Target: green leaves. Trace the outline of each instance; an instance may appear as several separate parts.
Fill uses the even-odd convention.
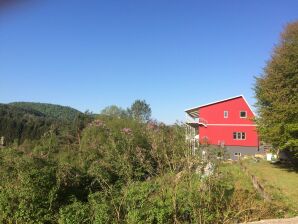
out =
[[[61,224],[72,224],[77,223],[84,224],[91,223],[90,216],[90,211],[88,205],[88,204],[77,201],[74,201],[74,202],[60,209],[59,214],[59,218],[58,223]]]
[[[243,197],[244,203],[231,208],[234,191],[233,179],[228,183],[227,178],[215,170],[215,175],[201,179],[195,170],[202,165],[201,160],[196,156],[189,154],[184,135],[184,127],[178,124],[170,126],[155,122],[142,123],[133,119],[102,116],[79,127],[79,141],[70,142],[71,137],[65,138],[65,133],[58,130],[49,131],[39,140],[26,142],[20,146],[15,145],[14,148],[4,148],[0,150],[0,222],[7,223],[58,223],[62,224],[77,223],[197,223],[223,223],[223,217],[229,218],[237,216],[237,220],[243,220],[241,215],[237,215],[238,208],[242,206],[245,210],[250,212]],[[296,135],[298,127],[290,126],[287,130],[289,135]]]
[[[126,109],[126,110],[122,108],[115,105],[112,105],[108,106],[101,111],[101,115],[102,115],[114,118],[131,118],[139,122],[146,122],[150,120],[151,116],[151,109],[149,104],[144,100],[135,100],[130,107]]]
[[[257,121],[259,125],[259,130],[262,140],[272,144],[275,148],[284,149],[298,150],[297,146],[294,144],[290,144],[296,137],[290,134],[289,127],[298,123],[298,22],[289,24],[281,35],[281,41],[274,50],[271,59],[264,70],[264,74],[256,80],[255,90],[257,101],[256,105],[258,109],[259,117]]]
[[[151,117],[151,109],[149,104],[147,104],[145,100],[135,100],[134,102],[128,110],[129,115],[134,119],[140,122],[144,122],[149,121],[149,120]]]
[[[55,207],[57,207],[57,195],[58,189],[56,183],[56,168],[55,163],[38,158],[34,158],[24,155],[18,153],[11,149],[8,155],[2,154],[5,159],[1,165],[1,181],[0,202],[0,209],[2,213],[2,217],[6,220],[9,219],[18,222],[29,223],[35,220],[36,223],[44,223],[50,221],[55,214]],[[9,156],[13,153],[15,157],[13,161]]]

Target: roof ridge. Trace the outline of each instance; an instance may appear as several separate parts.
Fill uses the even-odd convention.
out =
[[[256,115],[252,109],[250,105],[247,101],[243,94],[240,95],[224,99],[217,101],[212,102],[207,104],[205,104],[195,107],[187,109],[184,111],[187,113],[191,116],[194,116],[189,113],[193,113],[197,115],[195,116],[198,116],[198,114],[194,112],[200,108],[211,105],[223,102],[230,100],[236,99],[237,98],[242,97],[245,102],[250,110],[253,114],[255,117]]]
[[[211,102],[212,103],[203,104],[199,106],[191,108],[184,110],[185,112],[197,109],[203,107],[218,103],[234,99],[241,97],[247,102],[244,97],[243,95],[240,95],[236,96],[220,100]]]

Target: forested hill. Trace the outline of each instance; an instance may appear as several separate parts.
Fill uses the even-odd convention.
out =
[[[30,110],[32,110],[40,112],[49,118],[51,118],[72,122],[81,112],[73,108],[67,106],[63,106],[54,104],[43,103],[27,102],[15,102],[8,104],[20,108]]]
[[[84,114],[77,110],[70,107],[51,104],[40,103],[22,102],[16,102],[14,103],[4,104],[0,104],[0,136],[4,136],[6,144],[9,144],[16,140],[20,145],[25,139],[32,140],[39,139],[46,132],[55,127],[65,127],[69,124],[71,125],[79,116]]]
[[[0,104],[0,136],[5,136],[5,143],[10,143],[15,140],[18,140],[18,142],[22,142],[26,139],[37,139],[45,132],[49,129],[51,125],[55,122],[54,119],[49,118],[44,114],[36,110],[31,109],[27,108],[22,108],[7,104]]]

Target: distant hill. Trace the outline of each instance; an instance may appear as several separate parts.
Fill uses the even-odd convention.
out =
[[[27,139],[37,139],[41,137],[56,121],[55,119],[49,118],[44,114],[36,110],[28,108],[21,108],[13,105],[5,104],[0,104],[0,136],[5,136],[5,143],[10,143],[16,140],[20,143]]]
[[[76,117],[80,114],[82,114],[81,112],[73,108],[67,106],[63,106],[54,104],[43,103],[25,102],[15,102],[8,104],[22,109],[40,112],[41,113],[45,115],[46,117],[51,118],[57,119],[70,122],[73,122]]]

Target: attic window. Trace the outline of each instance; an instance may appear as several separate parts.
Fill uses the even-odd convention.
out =
[[[247,116],[247,112],[245,111],[240,111],[240,118],[246,118]]]
[[[228,111],[224,111],[224,118],[228,118]]]

